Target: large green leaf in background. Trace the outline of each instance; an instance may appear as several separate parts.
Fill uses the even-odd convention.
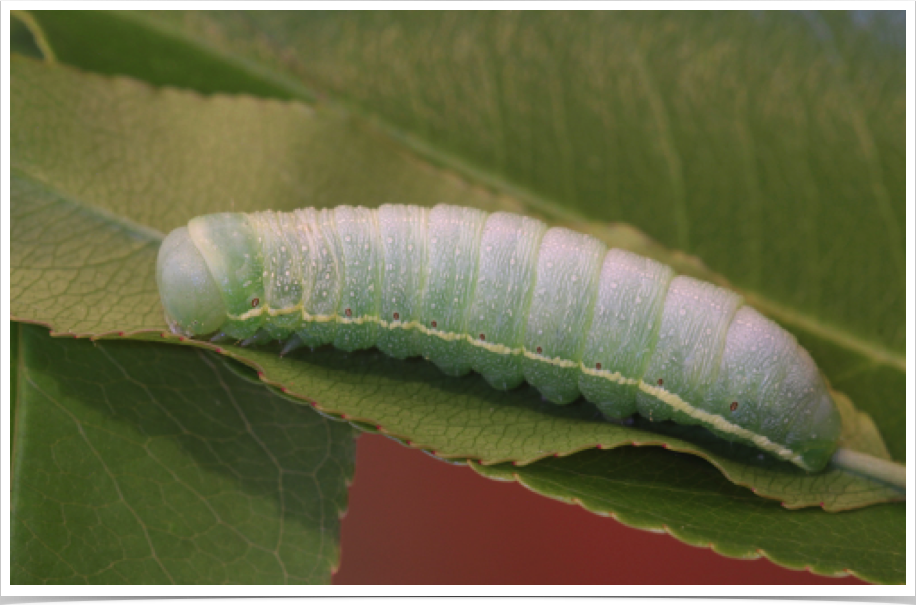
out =
[[[630,221],[672,246],[694,253],[750,294],[751,301],[791,328],[814,353],[829,377],[874,417],[898,460],[903,453],[903,273],[892,271],[895,231],[902,220],[902,120],[902,47],[881,17],[830,24],[823,15],[612,16],[548,19],[534,15],[387,15],[282,17],[232,14],[145,17],[41,13],[39,18],[58,57],[91,69],[127,72],[153,81],[216,90],[245,90],[244,77],[282,89],[282,96],[308,98],[302,84],[371,117],[437,163],[511,195],[499,198],[439,174],[399,150],[400,144],[326,106],[294,138],[285,135],[278,104],[247,106],[266,118],[238,120],[238,140],[268,142],[254,154],[231,156],[238,147],[219,138],[219,127],[251,101],[214,100],[205,117],[182,115],[174,93],[159,93],[153,116],[106,102],[106,95],[37,94],[57,118],[13,140],[19,199],[64,210],[60,220],[37,226],[39,236],[85,223],[89,236],[55,248],[34,248],[28,256],[32,275],[14,273],[14,285],[30,290],[30,311],[18,315],[84,333],[145,327],[159,312],[150,280],[140,280],[157,238],[137,224],[163,231],[209,209],[281,207],[309,204],[453,201],[490,208],[535,209],[553,218],[612,218]],[[903,510],[893,506],[860,510],[900,565],[880,564],[867,554],[794,553],[791,546],[765,550],[773,559],[796,565],[800,556],[820,571],[849,570],[880,582],[902,578],[902,519],[867,511]],[[130,290],[118,301],[98,281],[99,253]],[[150,147],[137,143],[137,115],[151,119],[149,144],[183,152],[150,155]],[[244,84],[224,88],[199,67],[215,62]],[[852,163],[848,145],[826,144],[853,133],[863,158]],[[51,280],[61,259],[93,259]],[[764,539],[763,528],[740,535],[745,549]],[[851,516],[823,516],[835,535]],[[127,54],[117,45],[145,38],[152,42]],[[55,305],[58,296],[77,294],[76,304]],[[787,114],[807,127],[780,127]],[[99,240],[98,223],[107,224],[109,241]],[[59,136],[50,147],[35,132]],[[579,488],[570,471],[566,496]],[[93,113],[104,118],[97,124],[80,123]],[[125,304],[134,312],[130,318],[116,314]],[[110,86],[127,98],[126,82]],[[850,36],[860,50],[850,56]],[[85,35],[105,43],[85,44]]]

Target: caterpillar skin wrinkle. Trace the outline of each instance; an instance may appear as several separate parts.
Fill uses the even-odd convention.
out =
[[[689,277],[675,275],[671,267],[623,250],[609,249],[595,238],[515,214],[444,205],[431,208],[387,204],[377,209],[343,206],[332,209],[303,209],[292,212],[224,213],[198,217],[167,235],[158,254],[157,278],[166,318],[173,332],[195,337],[216,333],[250,342],[287,341],[286,349],[329,344],[348,351],[375,347],[398,359],[422,354],[452,376],[478,371],[494,388],[510,389],[527,380],[550,401],[564,405],[583,395],[611,419],[638,413],[650,419],[702,425],[723,438],[749,444],[812,472],[824,468],[836,448],[841,426],[839,413],[814,362],[793,336],[746,305],[738,294]]]

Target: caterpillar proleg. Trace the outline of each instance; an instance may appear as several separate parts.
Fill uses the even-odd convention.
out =
[[[584,395],[610,419],[638,413],[650,419],[702,425],[725,439],[746,443],[812,472],[823,468],[834,454],[841,429],[840,415],[813,360],[792,335],[748,306],[734,292],[675,273],[671,267],[623,250],[611,249],[592,237],[515,214],[444,205],[428,208],[387,204],[376,210],[343,206],[333,209],[205,215],[170,233],[159,251],[157,278],[166,318],[172,331],[193,337],[219,333],[238,339],[287,341],[287,348],[331,344],[346,351],[374,347],[396,358],[422,355],[455,377],[475,370],[497,389],[510,389],[527,380],[549,400],[562,405]]]

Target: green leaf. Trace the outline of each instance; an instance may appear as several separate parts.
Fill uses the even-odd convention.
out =
[[[742,558],[766,557],[783,566],[831,575],[850,573],[868,581],[880,583],[904,583],[906,573],[906,532],[900,530],[905,525],[906,509],[904,505],[881,505],[839,514],[828,514],[812,509],[790,511],[771,501],[755,497],[742,488],[729,484],[710,466],[691,456],[675,457],[656,448],[623,448],[612,457],[593,450],[520,468],[507,464],[493,466],[471,465],[479,474],[494,479],[518,482],[538,493],[566,502],[580,505],[596,514],[609,515],[627,525],[647,530],[664,531],[689,544],[711,548],[723,555]]]
[[[53,41],[54,55],[66,63],[104,74],[128,74],[155,85],[167,85],[192,89],[202,92],[250,93],[259,96],[287,99],[309,94],[292,78],[278,78],[243,61],[214,55],[191,38],[173,34],[135,12],[113,13],[98,11],[37,11],[28,15],[40,28],[44,36]],[[93,44],[87,44],[87,36],[100,36]],[[133,22],[136,17],[141,17],[140,23]]]
[[[9,322],[10,344],[10,392],[9,396],[10,406],[10,460],[12,469],[13,453],[15,451],[16,419],[16,413],[19,403],[19,375],[20,343],[20,329],[18,324],[14,322]]]
[[[717,274],[676,253],[668,261],[679,270],[738,285],[756,306],[791,329],[814,355],[833,383],[874,416],[895,458],[904,457],[903,272],[891,269],[902,232],[903,137],[898,128],[903,110],[902,43],[893,16],[849,17],[832,15],[646,13],[601,15],[373,14],[347,15],[190,14],[141,16],[132,13],[89,18],[57,29],[74,38],[100,40],[76,61],[51,40],[62,60],[100,71],[126,73],[158,56],[135,48],[135,60],[112,70],[106,62],[123,53],[105,42],[120,30],[191,43],[202,53],[275,83],[281,81],[289,96],[321,98],[363,114],[434,163],[514,196],[496,200],[529,213],[535,208],[555,219],[596,218],[629,221],[682,251],[699,255]],[[337,163],[349,159],[332,146],[326,190],[292,205],[330,205],[396,195],[398,187],[406,190],[404,201],[431,201],[423,186],[410,190],[415,174],[395,171],[393,188],[384,169],[373,178],[355,178]],[[161,185],[154,174],[130,192],[109,187],[117,169],[94,181],[94,164],[73,182],[91,204],[104,207],[118,194],[153,205],[147,191]],[[373,141],[353,148],[358,159],[375,144],[429,173],[390,138],[323,105],[323,109]],[[238,190],[237,165],[224,159],[200,166],[230,169],[176,204],[191,211],[225,179]],[[630,231],[589,224],[587,230],[620,235],[630,249],[658,249]],[[219,91],[203,71],[192,84],[178,61],[170,64],[176,83]],[[294,178],[324,157],[301,155],[292,170],[281,164],[277,173]],[[670,195],[678,189],[671,158],[681,161],[681,197]],[[283,195],[254,206],[282,209]],[[183,176],[182,160],[165,172],[171,178]],[[85,305],[72,309],[73,322],[87,318]],[[213,128],[188,142],[213,139]],[[480,196],[472,205],[494,197],[467,187]],[[95,126],[102,134],[109,123],[101,118]],[[241,205],[255,192],[242,188]],[[122,202],[128,213],[143,206]],[[336,132],[321,149],[339,140]]]
[[[636,419],[633,424],[621,425],[604,422],[598,410],[583,400],[576,405],[558,406],[542,400],[535,388],[528,386],[508,392],[495,391],[478,375],[456,378],[445,376],[433,365],[418,359],[405,361],[392,359],[377,351],[349,353],[338,351],[293,352],[278,363],[277,351],[259,351],[228,345],[214,347],[222,353],[255,366],[263,379],[287,395],[312,402],[316,409],[348,419],[365,430],[381,432],[446,459],[469,459],[488,465],[511,460],[522,466],[549,456],[565,456],[586,449],[641,445],[659,445],[675,451],[694,453],[712,461],[732,482],[752,488],[757,495],[781,500],[786,509],[817,505],[833,511],[901,499],[900,491],[834,468],[810,476],[788,463],[776,461],[751,448],[725,442],[700,429]]]
[[[327,583],[339,560],[338,521],[346,505],[346,487],[353,473],[354,445],[352,429],[343,423],[330,421],[265,392],[265,388],[242,381],[206,352],[144,343],[98,343],[49,338],[43,328],[21,326],[22,355],[16,368],[21,379],[14,459],[12,509],[12,583]]]

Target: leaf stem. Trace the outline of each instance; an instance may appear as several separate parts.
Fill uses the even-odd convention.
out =
[[[905,490],[906,486],[906,466],[901,464],[845,448],[840,448],[833,454],[832,461],[833,465],[898,487]]]

